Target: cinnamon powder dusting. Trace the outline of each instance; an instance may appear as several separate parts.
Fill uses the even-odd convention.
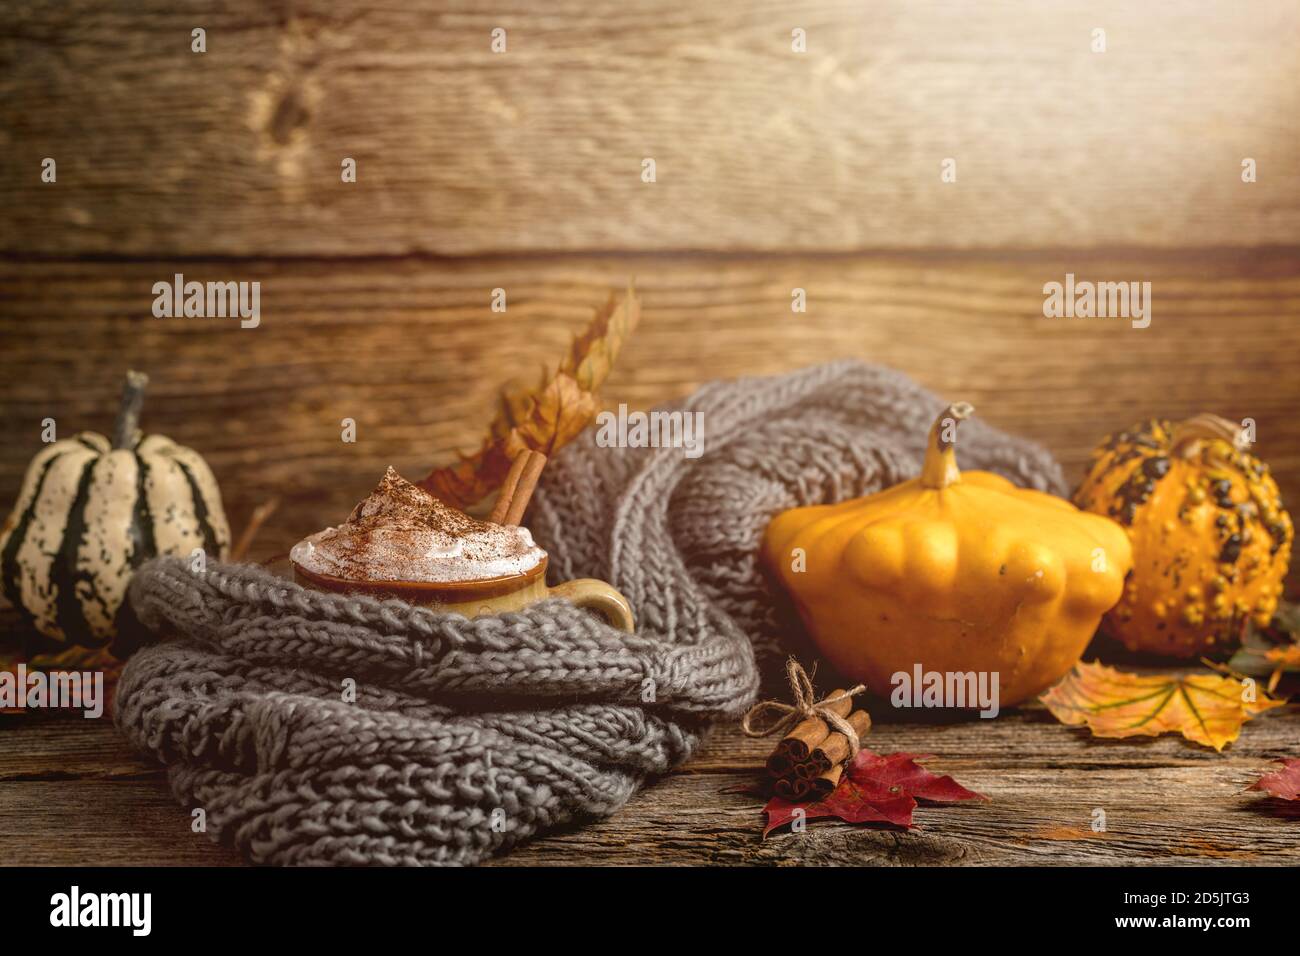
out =
[[[391,466],[372,493],[357,505],[345,523],[335,528],[328,528],[301,541],[291,551],[291,560],[307,571],[357,581],[457,582],[520,574],[534,568],[546,554],[536,546],[526,528],[479,521],[441,501],[404,479]]]

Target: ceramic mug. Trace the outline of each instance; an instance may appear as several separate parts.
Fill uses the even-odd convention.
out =
[[[398,598],[412,604],[456,612],[468,617],[518,610],[549,597],[558,597],[600,614],[613,626],[629,633],[635,630],[632,608],[626,598],[608,583],[595,579],[577,579],[548,588],[545,579],[547,560],[545,556],[535,567],[521,574],[467,581],[443,582],[354,581],[308,571],[293,562],[294,579],[305,586],[338,593],[363,594],[381,599]]]

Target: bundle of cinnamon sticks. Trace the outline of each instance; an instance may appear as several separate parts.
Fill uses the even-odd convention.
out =
[[[820,716],[811,716],[798,723],[778,744],[766,764],[775,795],[791,801],[818,800],[828,796],[838,786],[851,752],[850,740],[844,733],[834,730]],[[864,737],[871,727],[870,715],[864,710],[852,711],[852,697],[845,696],[828,707],[838,716],[845,717],[859,738]],[[833,698],[848,693],[841,688],[828,695]]]

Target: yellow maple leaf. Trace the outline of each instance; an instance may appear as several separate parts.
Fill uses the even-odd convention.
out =
[[[453,506],[467,508],[501,485],[516,454],[528,448],[551,456],[586,428],[601,408],[595,391],[607,377],[625,341],[640,320],[640,302],[630,285],[622,299],[612,294],[583,333],[575,337],[554,373],[545,373],[535,390],[508,384],[501,389],[497,414],[489,426],[488,434],[478,451],[451,465],[434,469],[420,483],[426,490]]]
[[[1170,675],[1143,675],[1124,673],[1097,663],[1080,663],[1058,684],[1040,698],[1055,717],[1066,725],[1086,725],[1095,736],[1113,738],[1180,732],[1186,739],[1218,750],[1237,739],[1246,720],[1284,703],[1253,687],[1249,694],[1244,682],[1236,677],[1213,674]]]

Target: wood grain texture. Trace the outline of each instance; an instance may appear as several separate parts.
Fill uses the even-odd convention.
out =
[[[1183,417],[1203,410],[1257,421],[1259,444],[1294,511],[1300,501],[1300,120],[1300,10],[1285,0],[915,2],[560,0],[549,4],[371,3],[350,12],[327,0],[229,0],[216,9],[74,1],[5,10],[0,47],[0,513],[14,497],[47,416],[63,434],[110,427],[123,372],[133,366],[152,375],[144,426],[197,448],[215,468],[235,530],[272,494],[286,499],[249,555],[262,560],[346,513],[391,463],[411,478],[477,443],[501,383],[553,362],[609,292],[636,276],[645,317],[603,395],[644,408],[724,376],[776,373],[843,356],[893,364],[944,396],[971,400],[988,421],[1045,443],[1076,479],[1089,449],[1107,432],[1148,416]],[[920,809],[911,833],[823,823],[761,841],[761,800],[723,791],[751,782],[771,746],[723,727],[688,766],[644,789],[615,817],[535,840],[494,864],[1300,864],[1300,809],[1243,790],[1276,757],[1295,754],[1300,718],[1295,706],[1252,722],[1224,756],[1175,741],[1095,741],[1034,709],[961,725],[878,721],[872,748],[936,754],[931,766],[992,797],[991,803]],[[107,720],[0,717],[0,863],[237,865],[238,855],[192,832],[160,769],[132,754]],[[152,285],[179,271],[189,279],[262,282],[262,327],[242,331],[234,320],[152,319]],[[1153,322],[1044,319],[1042,286],[1070,272],[1085,280],[1152,282]],[[0,609],[0,646],[22,639],[15,612]],[[357,159],[358,183],[340,183],[341,158]],[[508,53],[490,53],[490,31],[507,28]],[[58,160],[58,183],[40,183],[42,158]],[[207,29],[208,53],[189,52],[193,27]],[[1241,183],[1242,158],[1258,161],[1259,182]],[[492,289],[507,290],[508,312],[490,312]],[[940,162],[957,160],[958,182],[940,182]],[[791,313],[792,289],[807,290],[808,312]],[[1107,30],[1107,53],[1090,52],[1093,28]],[[807,31],[808,53],[791,52],[792,29]],[[356,419],[357,442],[340,441],[341,419]],[[656,159],[657,183],[640,181],[645,157]],[[1090,830],[1095,807],[1107,811],[1107,832]]]
[[[867,744],[880,752],[909,751],[935,754],[928,765],[991,797],[989,803],[919,807],[913,832],[813,821],[803,833],[784,832],[761,840],[761,798],[726,791],[754,782],[771,745],[723,727],[687,767],[648,786],[614,817],[533,840],[489,865],[1086,865],[1295,865],[1300,862],[1300,807],[1244,791],[1274,756],[1293,751],[1300,715],[1293,709],[1249,723],[1241,740],[1220,756],[1169,737],[1145,741],[1100,741],[1057,724],[1040,709],[1005,714],[996,720],[955,724],[877,723]],[[162,772],[132,755],[107,721],[41,720],[24,717],[0,719],[0,860],[38,864],[235,864],[239,855],[189,830],[190,816],[172,802]],[[1091,830],[1096,807],[1106,811],[1106,831]]]
[[[238,853],[190,830],[191,817],[174,802],[161,775],[140,781],[113,781],[65,779],[53,781],[0,782],[0,861],[10,866],[232,866],[244,863]]]
[[[476,445],[494,409],[496,388],[508,378],[533,379],[543,363],[553,363],[609,293],[636,275],[644,316],[603,393],[606,402],[645,406],[685,394],[710,379],[779,372],[851,356],[896,366],[950,399],[968,399],[988,421],[1045,443],[1076,479],[1090,449],[1107,433],[1148,416],[1184,417],[1204,410],[1257,421],[1259,453],[1272,467],[1291,506],[1300,500],[1300,397],[1300,276],[1294,249],[1271,253],[952,255],[810,257],[581,257],[453,261],[411,259],[339,262],[0,262],[0,502],[12,501],[48,415],[65,435],[84,428],[109,429],[125,368],[140,367],[152,376],[143,424],[201,451],[218,476],[236,531],[256,504],[274,494],[303,502],[307,531],[341,518],[391,464],[412,478]],[[232,319],[152,319],[150,286],[179,269],[193,279],[242,279],[262,282],[262,325],[244,330]],[[1044,319],[1042,286],[1069,271],[1083,278],[1151,280],[1154,315],[1149,329],[1133,329],[1122,319]],[[491,289],[507,289],[507,312],[490,312]],[[807,313],[791,313],[791,288],[807,291]],[[357,421],[357,442],[341,441],[343,418]],[[267,528],[271,538],[288,527],[289,509]]]
[[[115,6],[78,0],[56,5],[13,4],[0,31],[0,207],[8,210],[0,250],[66,255],[340,255],[575,251],[764,250],[787,252],[970,247],[1246,246],[1294,242],[1300,233],[1300,86],[1300,10],[1287,0],[1170,0],[1081,2],[877,0],[871,4],[759,0],[706,4],[685,0],[562,0],[548,4],[374,3],[346,12],[330,0],[233,0],[209,10],[151,0]],[[207,29],[207,53],[190,52],[190,30]],[[340,182],[342,158],[357,160],[358,182]],[[58,161],[57,184],[39,181],[46,156]],[[495,27],[507,29],[507,53],[489,49]],[[1258,162],[1258,182],[1240,181],[1245,157]],[[940,163],[956,159],[957,182],[940,182]],[[1107,52],[1091,52],[1093,29],[1106,30]],[[642,183],[642,160],[655,159],[657,182]],[[791,51],[795,28],[807,31],[807,53]]]
[[[748,740],[731,727],[718,731],[703,752],[681,772],[638,794],[622,813],[581,830],[532,842],[493,865],[607,864],[1028,865],[1153,865],[1222,864],[1295,865],[1300,855],[1294,827],[1300,822],[1300,808],[1243,792],[1274,754],[1291,752],[1298,725],[1294,710],[1271,722],[1253,722],[1225,755],[1216,755],[1169,737],[1143,741],[1101,741],[1059,725],[1039,707],[988,720],[954,724],[878,722],[866,744],[877,751],[935,754],[927,765],[990,797],[990,803],[919,807],[911,833],[814,821],[803,833],[782,832],[760,841],[762,798],[727,791],[755,781],[772,742]],[[1106,832],[1092,831],[1093,810],[1106,811]]]

